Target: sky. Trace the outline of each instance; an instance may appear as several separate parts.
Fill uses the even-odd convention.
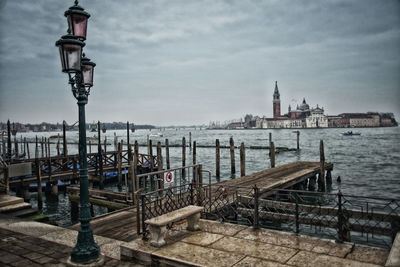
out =
[[[280,91],[282,113],[287,112],[289,103],[293,108],[305,98],[310,107],[322,106],[328,115],[350,112],[393,112],[400,121],[400,0],[331,0],[324,1],[264,0],[117,0],[82,0],[78,2],[90,15],[86,45],[83,52],[96,63],[94,83],[86,110],[86,122],[100,121],[104,122],[129,121],[137,124],[170,125],[196,125],[241,118],[246,114],[272,117],[272,97],[276,80]],[[78,117],[78,109],[68,83],[67,75],[62,73],[58,50],[54,43],[67,31],[67,22],[63,12],[73,5],[73,0],[0,0],[0,121],[9,120],[22,123],[61,122],[75,123]]]

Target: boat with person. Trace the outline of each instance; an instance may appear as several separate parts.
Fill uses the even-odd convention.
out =
[[[352,131],[348,131],[341,134],[344,136],[357,136],[361,135],[361,133],[357,133]]]

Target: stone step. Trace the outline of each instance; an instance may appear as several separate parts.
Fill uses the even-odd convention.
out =
[[[31,205],[32,204],[23,202],[24,203],[19,203],[6,206],[2,207],[0,207],[0,213],[7,213],[23,209],[30,208],[31,208]]]
[[[0,208],[3,207],[10,205],[21,203],[23,203],[24,202],[23,198],[16,197],[14,196],[4,195],[6,194],[1,194],[0,197]]]
[[[27,208],[19,210],[18,210],[7,213],[7,215],[14,216],[14,217],[18,217],[22,218],[30,216],[37,214],[38,211],[31,208]]]

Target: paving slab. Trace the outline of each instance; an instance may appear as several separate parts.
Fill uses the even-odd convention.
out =
[[[247,256],[239,262],[234,265],[234,267],[256,267],[260,266],[265,267],[290,267],[289,265],[278,263],[279,262],[268,261],[264,259],[255,258],[253,257]]]
[[[64,230],[65,229],[57,226],[36,222],[34,221],[20,221],[12,223],[11,223],[2,227],[6,229],[16,232],[25,234],[30,236],[37,237],[51,233],[51,232],[60,231]]]
[[[276,246],[271,244],[266,243],[262,243],[249,240],[241,239],[233,237],[228,237],[226,236],[216,242],[210,246],[215,249],[232,252],[236,254],[247,255],[258,258],[262,258],[267,260],[281,262],[279,263],[284,263],[294,255],[298,250],[290,248],[280,246]]]
[[[202,266],[231,266],[240,261],[244,256],[236,253],[232,253],[215,249],[210,248],[206,248],[182,242],[177,242],[173,244],[165,247],[154,252],[153,253],[154,256],[173,262],[178,263],[180,262],[183,263]]]
[[[196,245],[202,246],[206,246],[210,245],[215,242],[224,237],[224,235],[216,234],[205,232],[197,232],[199,233],[195,233],[181,240],[184,242]]]
[[[362,262],[374,263],[375,264],[384,265],[389,255],[389,251],[379,248],[357,245],[351,253],[347,255],[346,259],[356,260]]]
[[[240,225],[227,223],[222,223],[208,220],[200,219],[200,220],[199,224],[202,231],[225,235],[229,236],[233,236],[239,232],[243,230],[248,229],[248,227]]]
[[[0,194],[0,207],[2,207],[15,204],[22,203],[24,202],[23,198],[21,198],[4,194]]]

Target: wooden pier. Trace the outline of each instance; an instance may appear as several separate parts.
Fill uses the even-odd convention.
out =
[[[226,188],[226,194],[227,205],[234,201],[233,195],[241,194],[238,192],[248,193],[249,188],[256,186],[260,188],[260,193],[266,196],[271,190],[279,188],[283,189],[288,188],[300,183],[305,183],[308,179],[312,179],[316,175],[320,173],[320,164],[315,162],[296,162],[287,164],[274,168],[269,169],[245,176],[235,179],[221,182],[213,184],[212,194],[216,194],[216,190],[221,187]],[[123,241],[129,241],[135,239],[138,235],[137,230],[138,226],[137,221],[138,214],[142,213],[139,205],[126,208],[107,214],[93,218],[91,223],[94,234]],[[119,193],[113,192],[112,195],[117,203],[126,198],[126,193]],[[331,171],[333,167],[333,163],[325,163],[325,170]],[[79,229],[79,224],[70,227],[73,229]],[[96,204],[96,200],[91,204]],[[74,192],[78,189],[72,189]]]

